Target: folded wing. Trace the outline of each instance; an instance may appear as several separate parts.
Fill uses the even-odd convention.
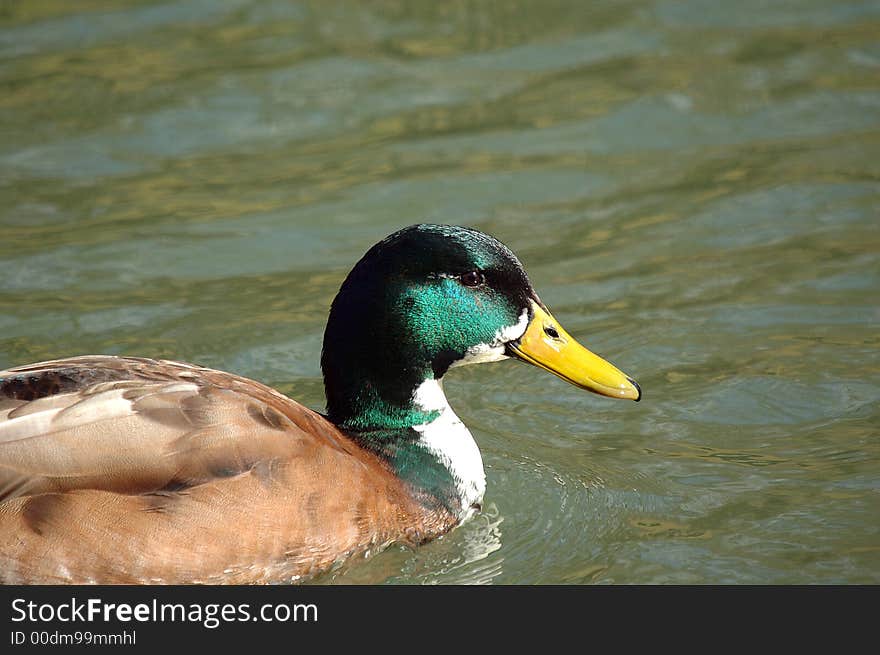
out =
[[[316,439],[329,440],[334,448],[342,448],[337,440],[302,428],[315,419],[310,411],[262,384],[225,373],[174,362],[114,357],[83,357],[44,363],[0,372],[0,502],[19,496],[79,489],[96,489],[134,494],[191,487],[214,479],[234,476],[277,459],[291,459]]]

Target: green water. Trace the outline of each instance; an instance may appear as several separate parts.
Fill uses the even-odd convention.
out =
[[[455,370],[446,380],[447,395],[481,446],[489,480],[484,513],[445,538],[417,550],[392,549],[321,580],[357,583],[880,583],[880,407],[880,1],[680,0],[593,2],[374,2],[6,0],[0,12],[0,368],[81,353],[125,353],[197,362],[257,378],[317,409],[324,407],[318,356],[329,303],[349,267],[374,242],[401,226],[422,221],[468,224],[493,234],[517,251],[541,296],[571,333],[640,381],[646,397],[638,404],[595,397],[516,361]]]

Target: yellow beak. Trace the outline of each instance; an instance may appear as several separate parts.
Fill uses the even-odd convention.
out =
[[[641,397],[641,389],[637,383],[610,363],[582,346],[563,329],[552,315],[537,303],[532,301],[533,317],[522,337],[516,341],[508,344],[508,352],[520,359],[552,373],[576,386],[608,397],[628,399],[638,401]]]

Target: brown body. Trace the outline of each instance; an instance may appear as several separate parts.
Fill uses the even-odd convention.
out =
[[[224,372],[165,361],[95,356],[47,362],[0,372],[0,581],[7,583],[244,583],[299,581],[321,572],[352,555],[380,549],[392,542],[420,544],[455,527],[458,520],[430,497],[420,495],[396,477],[383,460],[364,449],[325,418],[262,384]]]

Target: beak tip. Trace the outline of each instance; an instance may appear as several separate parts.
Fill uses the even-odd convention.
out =
[[[637,402],[641,401],[642,395],[642,391],[640,385],[633,379],[627,376],[627,379],[635,388],[637,392],[637,396],[633,399]]]

